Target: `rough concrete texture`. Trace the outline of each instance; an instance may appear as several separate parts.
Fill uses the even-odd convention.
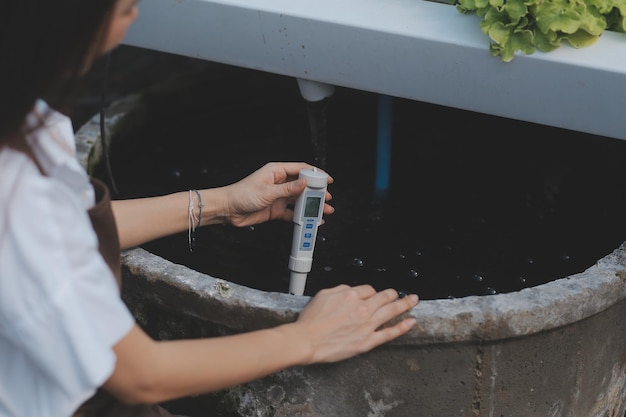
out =
[[[622,321],[626,314],[626,247],[622,246],[583,273],[513,293],[445,300],[423,301],[409,313],[418,320],[417,326],[406,336],[366,354],[340,363],[289,369],[263,379],[212,395],[196,398],[196,415],[215,415],[217,409],[223,416],[382,417],[449,417],[453,416],[588,417],[623,416],[626,408],[624,397],[626,385],[626,329]],[[124,297],[140,323],[156,338],[208,337],[262,328],[293,320],[309,298],[254,290],[177,265],[140,249],[134,249],[123,253]],[[87,166],[88,157],[100,134],[96,116],[78,131],[79,160]],[[110,109],[108,125],[112,129],[130,103],[126,101]]]
[[[626,330],[622,324],[626,309],[626,302],[615,294],[623,294],[622,264],[613,263],[623,259],[623,247],[583,274],[517,293],[452,300],[423,301],[411,313],[419,322],[418,328],[399,340],[353,359],[336,364],[289,369],[267,378],[220,393],[219,401],[230,406],[240,416],[428,416],[566,416],[570,417],[623,416],[625,407],[623,395],[626,381]],[[265,327],[294,319],[307,298],[257,291],[192,271],[138,249],[124,254],[125,297],[141,323],[156,337],[167,338],[228,334]],[[159,311],[157,321],[144,312]],[[171,315],[164,324],[163,315]]]

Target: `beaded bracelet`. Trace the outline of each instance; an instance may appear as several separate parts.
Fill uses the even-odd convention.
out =
[[[188,239],[189,249],[191,253],[195,244],[195,233],[196,229],[200,226],[202,218],[202,210],[204,205],[202,199],[202,197],[199,191],[195,189],[189,191],[188,221]],[[194,212],[195,206],[195,201],[193,195],[194,192],[197,195],[199,202],[198,201],[199,213],[197,217]]]

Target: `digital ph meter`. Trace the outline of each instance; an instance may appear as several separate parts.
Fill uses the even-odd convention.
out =
[[[305,178],[307,182],[306,188],[296,201],[294,209],[294,229],[291,253],[288,266],[291,271],[289,293],[295,295],[302,295],[304,292],[307,276],[311,269],[318,227],[322,220],[328,178],[327,174],[317,169],[302,169],[299,174],[299,178]]]

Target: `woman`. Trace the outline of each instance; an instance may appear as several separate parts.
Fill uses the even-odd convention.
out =
[[[88,71],[95,58],[117,46],[138,13],[137,0],[4,0],[0,14],[0,264],[0,416],[164,416],[170,413],[155,405],[166,400],[219,390],[258,378],[291,366],[338,361],[366,351],[406,333],[416,321],[409,317],[387,326],[382,325],[413,308],[419,302],[415,294],[400,299],[396,290],[375,291],[371,286],[340,286],[322,291],[309,302],[296,321],[270,329],[232,336],[197,340],[156,341],[147,336],[134,321],[119,296],[119,250],[188,229],[190,218],[194,227],[227,222],[240,227],[273,219],[292,220],[293,213],[288,207],[307,185],[296,177],[300,169],[312,167],[303,163],[270,163],[244,179],[228,186],[151,198],[109,202],[107,187],[95,179],[90,179],[76,161],[72,127],[68,117],[48,106],[67,112],[76,81]],[[325,203],[324,214],[332,214],[333,208]]]

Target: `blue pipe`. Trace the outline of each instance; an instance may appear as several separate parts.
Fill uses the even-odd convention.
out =
[[[378,197],[383,197],[386,193],[390,185],[391,151],[392,121],[393,111],[393,97],[381,93],[378,97],[378,116],[377,139],[375,192]]]

